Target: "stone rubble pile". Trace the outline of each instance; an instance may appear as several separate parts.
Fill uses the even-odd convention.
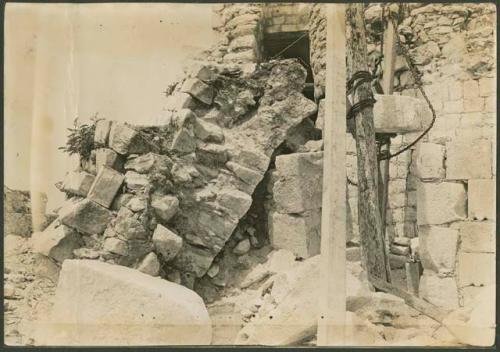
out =
[[[206,274],[215,256],[221,251],[252,203],[252,194],[267,170],[273,153],[285,140],[291,130],[316,112],[316,105],[302,95],[307,71],[296,60],[281,60],[254,66],[252,71],[244,72],[239,65],[198,64],[192,68],[187,78],[175,84],[167,101],[167,106],[156,126],[137,126],[100,119],[95,125],[94,144],[90,160],[81,162],[81,168],[72,172],[57,186],[69,196],[58,213],[58,217],[45,231],[34,234],[32,240],[36,251],[60,263],[69,258],[94,259],[135,268],[153,276],[157,275],[192,288],[195,280]],[[248,239],[237,244],[233,252],[246,252],[250,244]]]

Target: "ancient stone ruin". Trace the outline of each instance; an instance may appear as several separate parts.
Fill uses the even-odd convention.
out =
[[[38,274],[59,283],[50,319],[31,330],[34,344],[181,344],[315,345],[321,228],[323,149],[322,131],[325,117],[326,23],[324,4],[219,4],[214,6],[214,30],[218,35],[218,44],[188,64],[183,78],[170,86],[161,118],[152,126],[101,119],[92,124],[89,148],[58,186],[67,199],[45,230],[32,233],[30,242],[38,264],[52,268]],[[407,290],[406,263],[418,263],[419,297],[450,312],[451,330],[408,306],[402,299],[370,290],[361,263],[358,222],[356,148],[352,135],[347,136],[347,276],[347,316],[353,330],[349,339],[351,345],[449,345],[480,344],[492,334],[487,323],[478,330],[466,328],[459,314],[468,313],[469,323],[476,322],[494,298],[495,154],[495,8],[490,4],[409,4],[397,31],[422,74],[422,83],[438,115],[433,128],[417,146],[390,160],[386,240],[395,284]],[[391,153],[412,142],[431,122],[431,113],[418,91],[400,51],[395,64],[395,95],[375,95],[374,117],[376,133],[393,134]],[[379,58],[382,4],[370,4],[365,8],[369,58]],[[24,226],[17,234],[29,237],[29,210],[6,203],[7,227]],[[170,313],[179,318],[180,331],[170,326]],[[122,319],[125,326],[112,326],[114,321]]]

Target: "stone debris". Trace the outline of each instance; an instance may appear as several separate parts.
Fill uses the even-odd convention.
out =
[[[31,242],[34,252],[39,253],[51,258],[60,263],[67,259],[74,258],[73,251],[83,245],[83,242],[80,235],[73,229],[60,223],[57,219],[42,232],[36,232],[32,234]]]
[[[81,172],[71,172],[67,174],[61,186],[61,190],[66,193],[79,196],[86,197],[94,181],[95,176],[89,173],[80,171]]]
[[[160,269],[160,263],[155,253],[151,252],[141,261],[137,268],[140,272],[153,276],[158,276]]]
[[[151,200],[151,207],[154,209],[155,213],[162,221],[167,222],[178,212],[179,208],[179,201],[177,197],[169,195],[164,195],[160,193],[153,193]]]
[[[123,158],[117,153],[113,150],[108,148],[100,148],[96,150],[96,167],[98,175],[102,167],[106,166],[113,169],[120,171],[123,166]]]
[[[83,199],[68,207],[62,210],[60,214],[60,219],[61,223],[78,231],[87,234],[99,234],[103,233],[111,219],[112,216],[110,211],[104,207],[88,199]]]
[[[183,243],[183,239],[162,225],[158,224],[153,234],[152,240],[156,249],[162,256],[165,262],[172,260],[177,254],[182,247]]]

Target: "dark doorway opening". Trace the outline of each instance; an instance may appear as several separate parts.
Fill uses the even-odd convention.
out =
[[[310,39],[307,31],[298,31],[296,32],[288,32],[268,33],[264,34],[264,59],[269,60],[275,58],[280,58],[284,59],[291,58],[297,58],[307,70],[306,86],[303,92],[305,96],[314,101],[314,83],[312,70],[310,64]]]

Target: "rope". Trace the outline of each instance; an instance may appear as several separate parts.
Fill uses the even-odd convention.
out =
[[[272,57],[271,58],[270,60],[276,59],[278,57],[293,46],[297,43],[303,38],[308,35],[308,32],[305,32],[298,38],[282,50],[277,54]]]

